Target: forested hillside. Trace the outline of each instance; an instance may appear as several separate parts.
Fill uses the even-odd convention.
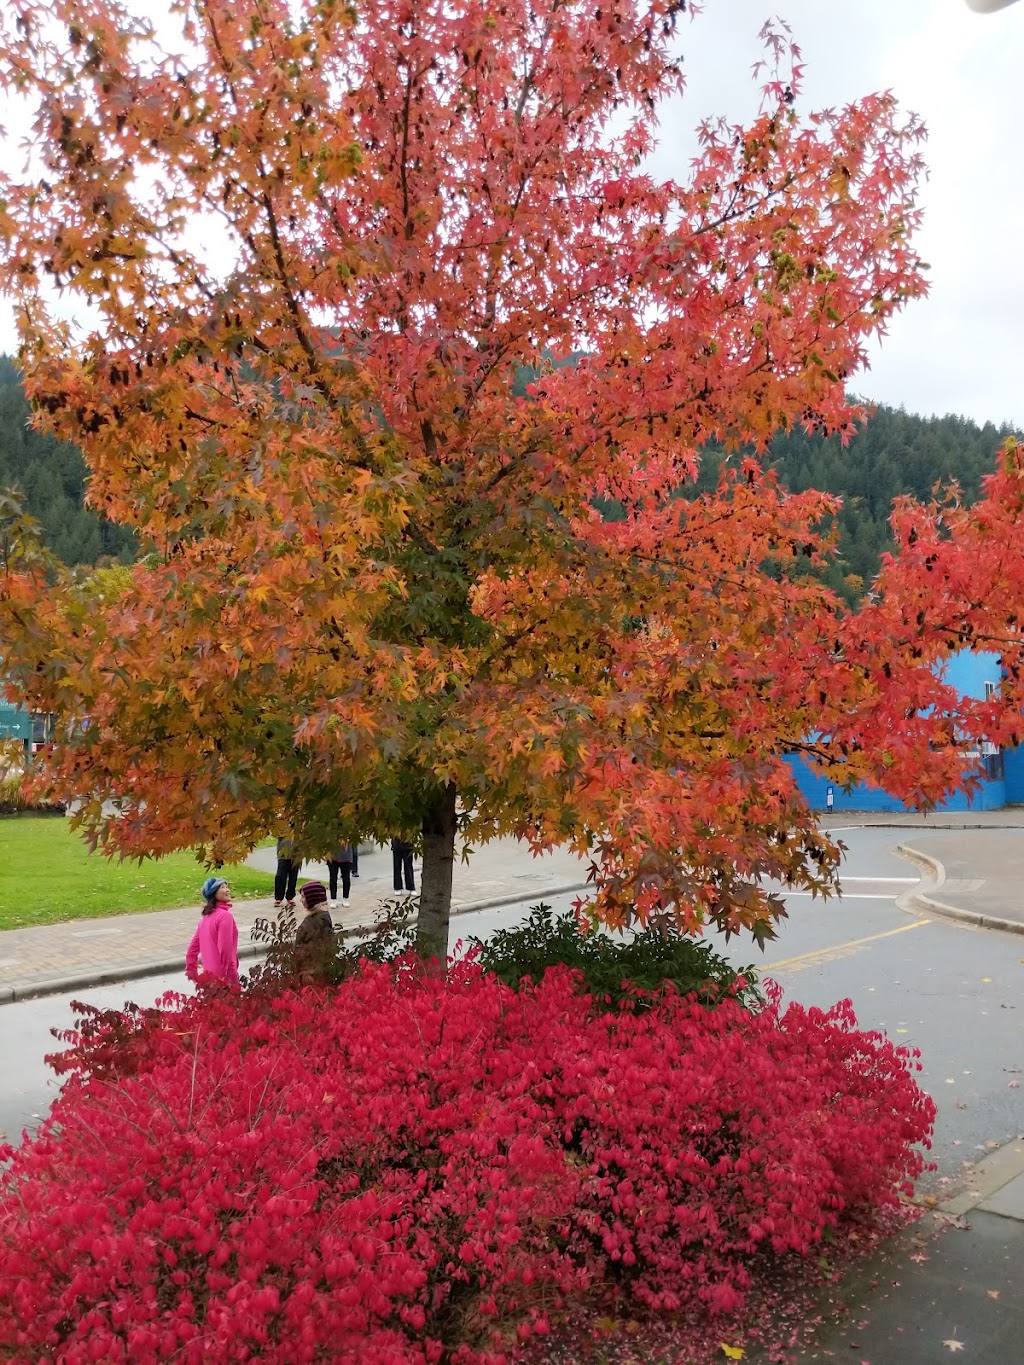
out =
[[[957,480],[968,502],[978,499],[982,477],[993,470],[995,453],[1009,430],[955,416],[925,418],[880,405],[844,449],[838,437],[808,436],[802,431],[780,433],[771,443],[770,456],[783,484],[796,492],[814,488],[842,496],[843,506],[839,518],[841,563],[831,567],[826,580],[851,600],[860,594],[856,585],[845,580],[854,575],[866,586],[877,571],[880,553],[890,545],[888,518],[893,500],[903,492],[927,500],[937,484]],[[722,457],[718,451],[706,453],[697,490],[714,485]]]
[[[27,510],[41,523],[46,541],[56,554],[68,564],[93,563],[106,556],[129,560],[134,554],[134,536],[130,531],[114,525],[82,506],[86,469],[78,448],[38,433],[29,427],[29,409],[14,365],[8,357],[0,355],[0,488],[15,487],[22,493]]]
[[[905,492],[927,499],[936,483],[957,479],[969,500],[978,497],[981,477],[994,467],[994,455],[1007,431],[987,422],[983,427],[962,417],[924,418],[881,405],[844,450],[838,438],[809,437],[801,431],[779,434],[772,443],[770,456],[784,484],[796,491],[814,487],[843,496],[840,524],[842,562],[829,572],[829,582],[853,599],[858,588],[844,581],[850,575],[869,582],[889,541],[887,520],[893,498]],[[29,511],[41,522],[49,546],[67,563],[92,563],[104,556],[130,559],[134,551],[134,536],[83,508],[84,463],[78,449],[34,432],[28,425],[29,411],[12,361],[0,355],[0,487],[15,486],[23,492]],[[714,484],[722,456],[718,451],[707,451],[696,492]]]

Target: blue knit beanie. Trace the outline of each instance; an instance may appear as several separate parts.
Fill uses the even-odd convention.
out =
[[[227,884],[226,879],[214,876],[210,876],[204,882],[201,889],[201,895],[205,901],[210,902],[214,900],[218,888]]]

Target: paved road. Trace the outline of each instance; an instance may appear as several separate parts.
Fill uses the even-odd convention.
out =
[[[42,1060],[48,1054],[61,1050],[62,1045],[52,1036],[51,1029],[66,1029],[74,1026],[75,1018],[70,1007],[71,998],[78,998],[101,1008],[118,1008],[129,998],[143,1005],[153,1004],[166,990],[191,990],[184,974],[152,978],[135,983],[99,988],[63,996],[50,996],[0,1007],[0,1055],[4,1058],[0,1079],[0,1134],[14,1142],[25,1128],[33,1129],[45,1114],[59,1087],[58,1082]]]
[[[900,910],[895,899],[914,888],[916,869],[894,852],[903,832],[869,827],[841,828],[832,829],[849,846],[844,861],[844,897],[827,901],[790,894],[790,918],[760,960],[747,943],[732,943],[727,951],[736,963],[758,962],[764,974],[776,977],[788,996],[805,1004],[827,1007],[839,999],[851,998],[861,1026],[885,1030],[895,1041],[918,1048],[922,1054],[921,1084],[932,1094],[938,1108],[933,1155],[939,1169],[924,1177],[921,1188],[943,1194],[962,1177],[964,1164],[1024,1132],[1024,1072],[1024,937]]]
[[[826,1007],[838,999],[851,998],[862,1027],[882,1029],[896,1041],[921,1049],[923,1069],[919,1078],[938,1106],[933,1156],[939,1169],[922,1183],[940,1190],[962,1173],[963,1163],[1024,1132],[1024,1105],[1018,1084],[1024,1077],[1024,967],[1020,937],[907,914],[897,909],[893,900],[866,900],[847,896],[838,907],[810,908],[801,916],[801,928],[765,954],[765,972],[777,978],[789,996],[805,1004]],[[802,951],[790,952],[800,938],[807,945]]]

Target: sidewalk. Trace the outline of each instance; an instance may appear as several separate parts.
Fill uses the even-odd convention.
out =
[[[195,907],[84,920],[0,932],[0,1005],[27,998],[84,989],[97,985],[180,971],[199,916],[199,903]],[[587,866],[575,856],[559,849],[538,859],[514,839],[498,840],[473,855],[468,864],[455,863],[452,915],[525,900],[534,903],[557,894],[585,888]],[[333,911],[334,922],[346,930],[371,926],[381,901],[394,895],[391,854],[389,849],[359,856],[360,877],[353,881],[350,905]],[[239,925],[239,954],[242,961],[261,955],[266,946],[251,943],[250,931],[255,919],[275,916],[272,897],[235,902],[234,913]],[[247,861],[272,873],[277,863],[274,849],[257,850]],[[324,864],[306,863],[299,881],[328,878]]]
[[[1024,1296],[1020,1292],[1024,1244],[1024,1140],[1018,1139],[976,1164],[966,1190],[941,1205],[896,1237],[839,1288],[842,1303],[829,1302],[828,1317],[839,1307],[844,1315],[819,1331],[817,1344],[798,1355],[799,1365],[828,1361],[843,1361],[858,1365],[935,1365],[953,1355],[970,1365],[1010,1365],[1021,1360],[1024,1340]]]

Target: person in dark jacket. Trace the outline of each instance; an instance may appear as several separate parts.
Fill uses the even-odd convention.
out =
[[[330,897],[330,907],[335,907],[337,903],[337,896],[339,872],[342,880],[343,905],[348,904],[350,898],[351,878],[354,874],[355,852],[353,845],[339,845],[327,861],[329,877]]]
[[[411,892],[415,890],[415,886],[413,866],[413,845],[408,841],[398,838],[392,838],[391,843],[393,858],[394,890],[403,891],[403,874],[404,876],[404,889]]]
[[[334,956],[335,944],[334,926],[327,905],[327,890],[320,881],[314,881],[305,884],[298,892],[305,914],[297,929],[295,941],[297,963],[300,968],[307,971],[322,970]]]
[[[301,862],[292,857],[293,840],[288,836],[282,836],[277,838],[277,868],[275,876],[274,895],[274,908],[281,908],[283,904],[289,909],[294,908],[297,883]]]

